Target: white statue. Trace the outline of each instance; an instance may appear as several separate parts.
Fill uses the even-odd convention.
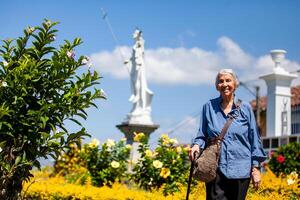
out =
[[[144,55],[144,40],[142,37],[142,31],[137,29],[134,33],[133,36],[135,43],[133,47],[132,54],[130,60],[124,62],[130,70],[131,90],[132,94],[128,100],[133,103],[132,111],[129,113],[125,122],[139,124],[153,124],[150,114],[151,112],[151,103],[153,95],[153,92],[149,90],[147,85],[145,68]]]

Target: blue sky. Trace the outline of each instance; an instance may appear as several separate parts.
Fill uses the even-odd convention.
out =
[[[94,137],[104,142],[107,138],[118,139],[124,137],[114,125],[121,123],[132,107],[128,100],[130,93],[129,80],[118,50],[120,48],[126,57],[130,56],[132,42],[132,34],[136,26],[143,31],[146,51],[145,56],[149,88],[155,93],[152,106],[152,115],[153,121],[162,127],[151,136],[151,144],[161,134],[171,129],[182,120],[187,119],[187,125],[175,131],[171,136],[178,138],[179,142],[188,143],[196,133],[198,120],[191,117],[199,112],[203,104],[209,99],[218,95],[214,87],[214,80],[216,72],[222,68],[233,68],[238,74],[241,81],[246,81],[250,88],[257,84],[262,85],[262,93],[266,92],[265,85],[262,81],[248,81],[271,72],[273,64],[268,54],[271,49],[284,49],[288,52],[283,66],[289,71],[300,69],[300,15],[299,11],[300,2],[289,0],[283,1],[277,0],[251,1],[217,0],[204,1],[156,0],[149,1],[143,0],[118,1],[108,0],[91,0],[87,1],[63,0],[41,1],[35,0],[17,1],[1,0],[0,25],[0,39],[15,38],[22,34],[22,30],[28,26],[40,25],[44,18],[61,22],[57,27],[60,31],[57,36],[57,45],[65,39],[82,38],[85,43],[75,51],[77,55],[81,54],[90,56],[97,71],[104,77],[98,87],[106,90],[108,100],[98,102],[99,109],[88,109],[89,117],[84,123],[88,131]],[[120,47],[116,46],[107,26],[101,17],[101,8],[105,9],[108,15],[108,19],[118,39]],[[237,90],[237,96],[247,101],[254,98],[248,91],[241,87]],[[68,124],[71,130],[79,129],[74,125]],[[300,83],[298,79],[293,82],[294,85]]]

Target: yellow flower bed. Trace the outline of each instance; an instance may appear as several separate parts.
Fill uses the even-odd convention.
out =
[[[151,199],[158,200],[162,199],[167,200],[185,199],[186,192],[186,188],[182,186],[181,192],[166,197],[162,195],[162,191],[155,191],[149,192],[135,188],[129,188],[124,184],[115,184],[111,187],[103,186],[105,187],[95,187],[90,185],[90,180],[87,181],[86,185],[79,185],[67,183],[63,177],[59,176],[53,177],[49,177],[49,171],[44,171],[42,172],[36,172],[34,178],[28,183],[24,184],[23,194],[25,193],[26,197],[32,199],[40,199],[44,200],[57,199],[100,200],[141,200],[146,200]],[[250,186],[248,194],[247,200],[281,200],[294,199],[289,196],[293,191],[296,200],[300,197],[299,180],[292,184],[288,184],[289,182],[285,179],[277,178],[274,174],[269,171],[267,171],[263,176],[262,184],[259,190],[255,191]],[[205,188],[203,183],[199,183],[199,185],[191,192],[190,197],[191,200],[201,199],[205,199]]]

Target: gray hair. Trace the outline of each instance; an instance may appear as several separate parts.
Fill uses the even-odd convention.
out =
[[[221,69],[218,73],[216,77],[215,84],[215,85],[217,88],[219,76],[222,74],[230,74],[233,78],[235,82],[236,88],[239,86],[239,82],[235,72],[231,69]]]

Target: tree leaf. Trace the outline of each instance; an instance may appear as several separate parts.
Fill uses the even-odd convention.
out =
[[[67,118],[70,120],[74,122],[80,126],[82,126],[82,124],[77,120],[73,118]]]

